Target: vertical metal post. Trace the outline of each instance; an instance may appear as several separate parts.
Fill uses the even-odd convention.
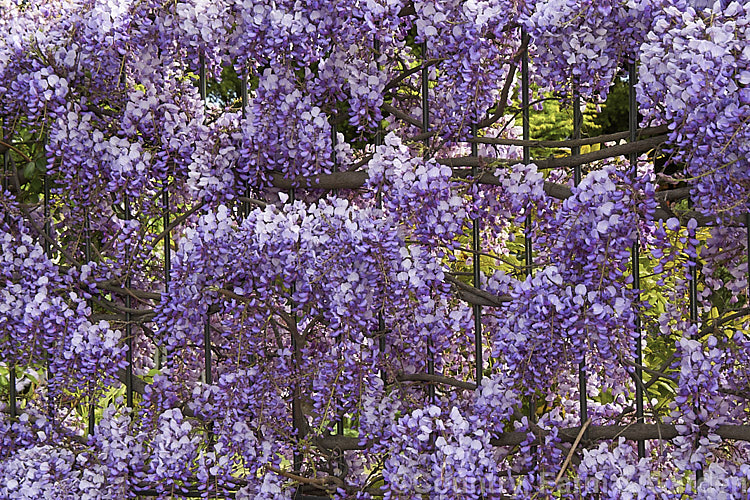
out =
[[[294,431],[300,430],[300,424],[297,417],[302,413],[300,401],[299,388],[293,388],[292,407],[292,423]],[[295,447],[293,454],[293,466],[295,471],[301,471],[302,465],[302,456]],[[291,343],[293,355],[293,362],[297,364],[298,347],[295,336],[291,333]],[[297,316],[294,311],[295,305],[293,301],[290,301],[291,316],[294,322],[297,323]],[[294,188],[289,188],[289,203],[294,203],[296,194]],[[293,282],[291,288],[291,293],[294,294],[296,290],[296,286]]]
[[[17,416],[17,404],[16,381],[16,368],[14,359],[10,359],[8,363],[9,375],[9,389],[10,415],[11,419],[15,419]]]
[[[202,100],[205,108],[207,93],[206,68],[205,57],[202,52],[199,57],[199,93]]]
[[[473,309],[475,337],[475,378],[477,386],[481,384],[483,373],[482,331],[481,315],[482,313],[481,305],[474,304],[472,308]],[[478,217],[472,221],[472,246],[473,258],[472,265],[474,286],[479,289],[481,286],[481,260],[480,221]],[[478,156],[478,144],[475,142],[471,142],[471,154],[474,158]],[[472,137],[476,138],[478,134],[477,124],[472,124]],[[472,178],[476,181],[478,171],[475,165],[472,169]]]
[[[583,358],[579,364],[578,368],[579,390],[579,405],[581,425],[583,425],[588,419],[587,384],[587,375],[585,352]],[[576,92],[573,102],[573,140],[581,139],[581,129],[583,118],[580,107],[581,107],[580,95]],[[574,166],[574,185],[577,186],[581,181],[582,174],[580,165]],[[580,146],[576,145],[571,148],[571,155],[575,156],[580,154]]]
[[[43,179],[44,200],[43,205],[44,221],[45,219],[44,230],[47,237],[44,240],[44,246],[45,254],[50,261],[53,257],[53,254],[51,242],[53,233],[50,202],[51,200],[51,189],[49,175],[46,168]],[[47,352],[47,359],[48,389],[55,376],[51,363],[52,352]],[[50,398],[48,402],[48,412],[50,419],[54,418],[54,407],[51,396],[48,390],[48,394]],[[15,382],[15,368],[13,371],[14,384]],[[54,349],[54,345],[50,347]],[[15,393],[15,385],[14,390]]]
[[[125,316],[125,333],[127,350],[126,355],[126,372],[125,376],[126,396],[126,406],[129,408],[134,408],[134,391],[133,352],[135,344],[133,337],[131,306],[132,307],[130,294],[126,291],[124,300],[126,309]],[[126,249],[125,255],[126,271],[125,288],[129,290],[131,287],[131,282],[130,273],[132,256],[129,249]],[[130,221],[132,217],[130,199],[126,190],[123,194],[124,215],[126,221]],[[119,83],[123,92],[126,90],[126,76],[124,70],[121,74]]]
[[[530,96],[529,65],[528,46],[530,42],[530,37],[522,29],[522,43],[525,48],[522,58],[521,93],[522,117],[522,133],[524,142],[530,140]],[[533,253],[532,242],[530,233],[532,221],[529,213],[526,219],[524,245],[524,250],[526,269],[526,275],[532,275]],[[526,142],[523,148],[523,163],[527,165],[531,163],[530,152],[530,148]]]
[[[576,93],[573,102],[573,139],[578,141],[581,137],[581,130],[583,122],[583,116],[580,108],[581,104],[580,94]],[[577,186],[581,183],[582,173],[581,165],[574,165],[574,185]],[[575,156],[580,154],[581,150],[580,145],[576,145],[571,148],[571,155]]]
[[[84,239],[85,245],[84,249],[86,262],[91,263],[91,250],[90,227],[90,223],[88,209],[86,209],[84,216]],[[88,423],[87,430],[89,435],[93,435],[95,430],[95,407],[96,407],[92,392],[88,410]]]
[[[292,389],[292,425],[295,432],[299,431],[300,427],[300,423],[297,416],[302,414],[300,399],[299,387]],[[293,451],[293,469],[298,472],[302,470],[302,456],[296,448]],[[295,336],[290,330],[292,353],[293,351],[293,362],[296,366],[299,351]],[[293,187],[288,190],[288,203],[293,204],[296,199],[296,191]],[[297,315],[294,311],[295,307],[294,301],[290,300],[290,307],[292,320],[297,324]],[[292,295],[296,292],[296,284],[292,282],[290,291]]]
[[[241,87],[241,99],[242,115],[247,116],[248,97],[247,74],[243,73],[240,78]],[[243,217],[247,217],[251,210],[250,203],[245,201],[242,205],[242,213]],[[246,196],[250,199],[250,189],[248,185],[246,188]]]
[[[521,62],[521,95],[522,117],[522,139],[525,141],[530,141],[530,98],[529,63],[528,48],[530,41],[529,35],[523,30],[521,30],[521,36],[523,51]],[[532,275],[533,257],[533,251],[531,234],[532,226],[532,222],[531,213],[528,213],[524,225],[524,252],[525,274],[527,277]],[[525,142],[522,149],[523,153],[523,163],[528,166],[531,162],[530,146]],[[529,416],[530,421],[534,421],[536,416],[536,402],[535,397],[531,396],[529,403]]]
[[[45,219],[44,229],[47,236],[51,237],[52,233],[52,229],[50,211],[50,185],[49,176],[46,171],[43,178],[44,201],[43,205],[44,221]],[[50,241],[48,239],[44,239],[44,250],[47,257],[51,259],[52,257],[52,249]]]
[[[17,403],[16,384],[15,361],[13,357],[13,345],[12,338],[9,338],[8,347],[8,351],[10,355],[7,361],[9,376],[9,408],[11,420],[14,420],[17,416]],[[7,183],[8,181],[10,156],[9,150],[6,150],[3,154],[3,171],[2,186],[4,192],[8,187]],[[5,139],[5,130],[4,126],[0,131],[4,132],[1,138]],[[6,212],[5,223],[9,222],[8,215]],[[11,142],[9,138],[7,142]],[[11,335],[10,329],[8,332]]]
[[[163,188],[162,197],[163,206],[164,210],[163,215],[163,222],[165,233],[163,242],[164,244],[164,284],[165,294],[169,293],[170,278],[171,270],[171,231],[168,230],[170,222],[170,206],[168,186],[168,182],[165,178],[165,184]]]
[[[131,298],[128,292],[125,293],[125,309],[126,307],[125,320],[126,341],[128,347],[126,355],[126,399],[127,407],[134,408],[133,391],[133,351],[135,343],[133,337],[131,309]],[[129,249],[126,253],[126,271],[128,275],[125,282],[125,287],[130,290],[131,284],[131,280],[129,275],[131,267],[131,257]],[[130,221],[132,216],[129,196],[126,192],[124,195],[124,202],[125,220]]]
[[[213,381],[212,370],[212,355],[211,328],[210,324],[211,320],[210,305],[206,309],[206,314],[204,322],[203,336],[204,358],[204,369],[203,376],[205,384],[212,385]],[[207,91],[206,68],[205,57],[202,52],[199,57],[199,91],[205,112],[206,107]],[[206,430],[206,442],[207,450],[210,451],[213,446],[214,438],[213,427],[213,422],[208,422]],[[209,472],[206,486],[211,483],[211,475]]]
[[[422,57],[423,67],[421,71],[421,90],[422,112],[422,133],[427,134],[429,130],[430,115],[429,102],[429,69],[426,64],[427,58],[427,42],[422,42]],[[434,355],[432,351],[433,347],[432,342],[428,340],[428,348],[427,371],[429,375],[434,375]],[[434,384],[428,382],[428,396],[431,403],[434,403],[436,397]],[[429,148],[429,138],[425,138],[425,156]]]
[[[337,171],[337,161],[336,148],[338,139],[337,134],[337,129],[336,125],[332,125],[331,130],[331,141],[332,149],[331,156],[333,165],[332,167],[332,171],[335,172]],[[336,424],[337,432],[338,435],[344,435],[344,417],[343,413],[339,415],[339,418]],[[343,341],[343,334],[339,334],[337,341],[340,345]],[[338,189],[334,189],[331,193],[335,196],[339,195],[338,194]]]
[[[635,322],[636,337],[635,368],[636,385],[635,389],[636,419],[638,423],[644,423],[644,406],[643,377],[642,373],[643,357],[642,353],[643,339],[642,323],[640,315],[636,313]],[[629,107],[629,141],[634,143],[637,139],[638,117],[638,108],[636,92],[637,75],[635,63],[630,63],[628,67]],[[633,277],[633,288],[635,292],[634,300],[638,301],[640,297],[640,250],[639,237],[637,233],[631,250],[631,258]],[[628,156],[633,177],[637,177],[637,156],[634,152]],[[638,440],[637,445],[639,458],[644,458],[646,453],[644,440]]]
[[[204,323],[204,335],[203,339],[204,343],[204,380],[206,384],[212,384],[212,379],[211,366],[212,362],[211,349],[210,312],[210,306],[206,312],[206,317]],[[207,92],[206,69],[205,57],[202,52],[199,57],[199,93],[205,109],[206,105]]]
[[[689,312],[691,323],[696,325],[699,321],[698,306],[698,291],[697,286],[698,276],[697,261],[689,265],[690,269],[689,294]],[[702,468],[700,464],[698,464],[695,472],[696,482],[698,485],[702,481],[704,476]],[[695,404],[696,412],[700,408],[700,404],[697,400]]]
[[[212,369],[212,352],[211,331],[210,320],[211,322],[210,306],[207,306],[206,315],[204,323],[203,339],[204,349],[204,382],[208,385],[213,384]],[[207,92],[206,65],[204,53],[201,53],[199,57],[199,93],[205,109],[206,106]],[[207,436],[208,446],[210,447],[213,440],[212,423],[209,423]]]
[[[379,310],[377,315],[378,321],[379,342],[378,346],[381,358],[383,361],[385,359],[386,343],[385,323],[382,310]],[[381,125],[379,123],[378,125],[375,137],[375,144],[376,148],[382,145],[383,138]],[[376,58],[379,58],[381,47],[379,40],[374,40],[373,46]],[[382,210],[382,195],[379,191],[376,194],[376,207],[380,210]],[[385,369],[381,369],[380,376],[383,381],[384,385],[387,384],[387,375]]]
[[[163,268],[164,284],[164,293],[166,298],[170,292],[171,256],[171,232],[168,230],[170,222],[170,209],[168,173],[164,180],[164,184],[162,192],[163,216],[163,224],[165,233],[163,238],[164,252],[164,264]],[[156,368],[160,370],[163,364],[161,348],[157,345],[157,357]]]
[[[204,348],[205,370],[205,383],[211,385],[213,382],[211,365],[212,363],[211,339],[210,320],[210,313],[207,311],[206,319],[204,325]]]

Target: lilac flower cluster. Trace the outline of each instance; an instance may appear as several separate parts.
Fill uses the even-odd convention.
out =
[[[412,237],[425,245],[436,246],[440,243],[450,241],[461,232],[466,216],[465,201],[451,190],[454,186],[451,180],[452,171],[449,167],[440,165],[434,160],[427,160],[414,156],[393,132],[385,137],[384,145],[377,148],[372,159],[368,164],[368,186],[377,191],[383,191],[383,210],[401,223],[413,225]]]
[[[611,358],[620,350],[633,351],[633,292],[625,286],[631,281],[625,272],[637,225],[636,210],[653,211],[654,205],[647,195],[653,196],[653,187],[646,182],[643,200],[632,182],[609,167],[588,174],[554,214],[554,218],[546,222],[534,239],[541,252],[549,257],[553,263],[517,282],[510,293],[514,299],[493,332],[493,356],[500,357],[514,369],[514,376],[523,379],[528,388],[544,388],[559,371],[581,361],[589,350],[596,349],[598,355],[605,359]],[[582,238],[569,238],[570,234],[581,234]]]
[[[246,176],[251,185],[263,186],[267,184],[270,171],[278,171],[291,178],[320,173],[330,173],[333,166],[331,155],[331,128],[326,115],[313,101],[311,97],[296,86],[294,74],[290,71],[266,69],[261,76],[256,96],[248,105],[246,118],[242,121],[243,146],[241,152],[242,159],[240,169]]]
[[[457,497],[474,499],[481,498],[484,490],[497,474],[497,465],[489,439],[491,434],[483,429],[477,418],[467,418],[454,406],[449,412],[436,406],[429,406],[423,410],[419,409],[400,418],[391,433],[396,437],[388,444],[391,454],[384,464],[383,478],[391,486],[385,492],[385,498],[398,498],[414,493],[429,493],[432,498],[448,499]],[[489,487],[495,492],[498,486],[492,483]]]
[[[696,330],[691,328],[680,341],[677,347],[680,360],[680,368],[679,391],[674,403],[673,417],[677,424],[678,431],[687,437],[675,441],[680,446],[693,448],[692,438],[704,424],[709,427],[709,434],[705,437],[700,438],[698,449],[686,453],[687,461],[681,465],[688,469],[702,468],[707,451],[719,442],[718,436],[710,431],[723,422],[723,418],[710,418],[715,414],[721,399],[718,394],[719,385],[721,380],[719,370],[721,363],[722,351],[716,348],[717,339],[710,335],[705,342],[708,348],[705,352],[702,343],[691,338],[695,336]]]
[[[650,29],[652,20],[660,8],[660,2],[649,0],[628,1],[620,0],[587,0],[582,2],[567,0],[547,0],[534,2],[532,12],[522,18],[521,22],[531,37],[533,46],[534,75],[540,85],[569,95],[576,93],[582,96],[605,99],[616,73],[623,62],[636,60],[640,44]]]
[[[100,426],[101,434],[88,442],[92,447],[85,449],[72,449],[65,444],[61,436],[52,430],[49,420],[44,416],[35,412],[22,413],[14,425],[13,431],[21,440],[0,464],[0,494],[6,498],[34,499],[50,497],[70,499],[77,498],[88,499],[121,498],[127,495],[129,487],[127,473],[128,459],[137,456],[137,446],[127,432],[127,422],[122,419],[110,419],[116,413],[110,407],[105,414]],[[32,432],[32,439],[28,441],[21,428]]]
[[[621,438],[616,447],[611,448],[607,443],[602,443],[596,448],[584,451],[582,460],[577,470],[581,487],[581,494],[598,495],[602,498],[612,499],[631,498],[666,498],[669,492],[656,482],[653,473],[651,459],[645,458],[638,459],[635,448]]]
[[[123,367],[125,349],[121,344],[121,333],[104,321],[93,324],[89,319],[89,309],[83,297],[69,288],[72,283],[45,255],[40,245],[32,239],[22,222],[12,221],[0,225],[0,282],[2,286],[0,290],[0,329],[3,339],[2,346],[3,358],[23,360],[30,366],[41,364],[44,359],[52,369],[69,379],[64,383],[84,386],[91,380],[104,376],[98,383],[110,381],[114,378],[117,370]],[[75,381],[75,376],[83,377]]]
[[[747,50],[750,26],[750,6],[741,2],[733,2],[723,8],[720,2],[715,2],[713,9],[697,11],[691,7],[683,9],[676,6],[665,9],[642,47],[640,68],[639,99],[647,117],[669,124],[673,162],[686,164],[685,177],[691,180],[691,197],[697,208],[707,214],[716,214],[730,218],[747,212],[750,185],[748,161],[750,106],[750,55]]]
[[[518,48],[518,38],[508,38],[507,33],[517,21],[524,2],[481,1],[461,2],[449,1],[418,1],[414,3],[417,17],[414,23],[417,35],[416,41],[425,43],[426,53],[422,54],[423,60],[436,59],[440,61],[430,78],[434,85],[430,88],[430,99],[432,103],[431,126],[446,137],[464,137],[468,135],[471,124],[480,122],[483,117],[483,111],[494,105],[508,76],[508,63]]]

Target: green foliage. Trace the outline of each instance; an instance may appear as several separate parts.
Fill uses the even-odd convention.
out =
[[[15,372],[17,393],[17,400],[22,409],[25,405],[25,400],[33,397],[39,382],[38,374],[44,371],[42,367],[39,366],[34,369],[27,367],[16,366],[12,368]],[[0,366],[0,397],[4,401],[8,401],[10,390],[10,368],[6,363]]]
[[[556,99],[552,99],[550,95],[546,95],[543,104],[543,109],[539,112],[531,112],[529,119],[530,137],[535,140],[563,140],[573,138],[573,105],[564,106]],[[597,111],[593,104],[587,104],[583,114],[583,122],[581,128],[581,137],[595,136],[600,133],[601,126],[596,123]],[[544,158],[550,156],[562,156],[570,154],[569,149],[551,148],[531,148],[531,158]]]
[[[241,83],[240,79],[233,67],[229,66],[222,67],[221,77],[218,79],[209,78],[207,84],[207,98],[215,100],[225,105],[235,105],[239,106],[242,92]]]
[[[21,192],[19,200],[26,203],[38,203],[43,192],[43,178],[47,168],[47,160],[43,143],[44,139],[43,132],[33,132],[20,126],[15,133],[19,138],[13,141],[13,148],[9,152],[8,165],[5,166],[0,154],[0,168],[4,168],[10,173],[11,165],[15,165],[22,179]]]
[[[606,102],[600,106],[601,111],[594,116],[593,121],[596,126],[599,127],[599,133],[604,134],[608,134],[628,130],[629,116],[629,92],[627,80],[616,78],[614,83],[611,88]]]

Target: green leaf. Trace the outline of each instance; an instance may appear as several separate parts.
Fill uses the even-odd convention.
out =
[[[27,162],[24,166],[22,170],[22,173],[24,178],[29,179],[33,177],[36,167],[35,162]]]

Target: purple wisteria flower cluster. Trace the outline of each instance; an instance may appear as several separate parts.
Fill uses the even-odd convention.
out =
[[[748,210],[749,177],[748,152],[750,145],[750,51],[750,6],[743,2],[732,2],[725,6],[716,1],[712,9],[701,10],[672,7],[664,10],[642,48],[640,72],[640,100],[647,118],[661,121],[670,125],[671,162],[685,164],[684,178],[691,179],[691,196],[698,209],[705,213],[726,218],[742,215]]]
[[[649,0],[587,0],[582,2],[569,0],[546,0],[533,2],[533,9],[521,21],[539,51],[539,56],[534,59],[534,73],[541,86],[566,94],[605,99],[611,84],[623,62],[634,61],[639,51],[639,46],[650,29],[654,18],[664,2]]]

